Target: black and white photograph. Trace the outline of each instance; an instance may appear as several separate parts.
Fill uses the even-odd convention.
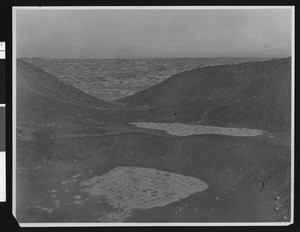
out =
[[[294,6],[261,6],[227,7],[223,6],[107,7],[20,7],[13,7],[13,209],[13,213],[20,226],[91,225],[101,226],[128,225],[194,225],[289,225],[293,223],[294,155]]]

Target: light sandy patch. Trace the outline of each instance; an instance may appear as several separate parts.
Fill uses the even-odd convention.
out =
[[[127,217],[123,214],[129,214],[134,209],[146,209],[160,206],[164,206],[171,203],[187,197],[195,193],[206,190],[208,186],[205,182],[196,178],[163,171],[157,169],[137,167],[118,167],[101,176],[96,176],[81,183],[82,191],[86,192],[93,197],[98,197],[106,199],[110,205],[117,209],[122,209],[118,218],[117,213],[113,213],[111,219],[117,221]]]
[[[73,180],[75,178],[76,180],[76,178],[81,176],[83,174],[80,174],[72,176]]]
[[[196,125],[177,123],[160,123],[142,122],[138,122],[136,123],[128,123],[141,128],[160,130],[163,130],[167,132],[167,133],[171,135],[182,136],[187,136],[199,134],[213,134],[233,136],[255,136],[267,133],[263,130],[244,128],[236,128],[218,127],[212,126]]]
[[[48,208],[40,206],[35,206],[33,207],[42,211],[45,211],[49,213],[52,213],[54,209],[52,208]]]
[[[129,209],[127,210],[122,211],[118,210],[117,212],[110,212],[105,214],[101,217],[97,219],[97,221],[102,222],[121,222],[125,220],[126,218],[130,217],[130,214],[131,210]]]
[[[60,205],[60,200],[54,200],[55,205],[58,206]]]

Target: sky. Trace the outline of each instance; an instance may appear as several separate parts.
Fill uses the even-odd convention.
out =
[[[287,9],[248,9],[178,10],[124,10],[98,10],[49,10],[34,9],[16,9],[16,25],[17,57],[28,57],[78,59],[123,59],[183,57],[284,57],[291,56],[291,10]]]

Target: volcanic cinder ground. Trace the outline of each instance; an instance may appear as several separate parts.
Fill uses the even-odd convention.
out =
[[[290,99],[290,59],[283,59],[233,65],[214,66],[187,71],[191,67],[202,67],[208,65],[199,59],[179,61],[164,60],[164,71],[161,70],[160,60],[122,61],[64,61],[30,60],[34,65],[22,60],[17,60],[17,106],[16,197],[16,218],[20,223],[93,222],[239,222],[288,222],[291,218],[291,134],[289,105]],[[121,80],[110,74],[134,72],[139,67],[129,91],[148,88],[138,93],[110,103],[99,99],[99,94],[94,87],[103,82],[119,84]],[[146,66],[162,78],[142,87],[139,77],[144,71]],[[108,72],[102,81],[92,78],[90,84],[88,76],[82,79],[83,73],[92,67],[90,73]],[[76,69],[79,74],[67,83],[63,74]],[[106,101],[117,98],[109,89]],[[167,75],[184,71],[163,81]],[[61,61],[56,72],[53,66]],[[55,77],[55,72],[61,73],[59,78]],[[151,79],[149,74],[142,82]],[[129,96],[122,92],[119,96]],[[128,83],[131,78],[125,78]]]

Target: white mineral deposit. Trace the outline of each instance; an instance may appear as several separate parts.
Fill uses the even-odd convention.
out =
[[[255,136],[260,135],[267,132],[263,130],[244,128],[236,128],[218,127],[214,126],[196,125],[177,123],[162,123],[142,122],[139,122],[135,123],[129,123],[131,124],[141,128],[142,128],[167,131],[166,132],[171,135],[182,136],[187,136],[201,134],[213,134],[233,136]]]
[[[120,166],[101,176],[96,176],[90,179],[81,182],[82,191],[87,193],[93,197],[104,198],[116,209],[121,209],[129,213],[134,209],[146,209],[160,206],[164,206],[171,203],[187,197],[193,194],[206,190],[208,186],[206,183],[199,179],[174,173],[162,171],[157,169],[137,167],[130,167]]]

